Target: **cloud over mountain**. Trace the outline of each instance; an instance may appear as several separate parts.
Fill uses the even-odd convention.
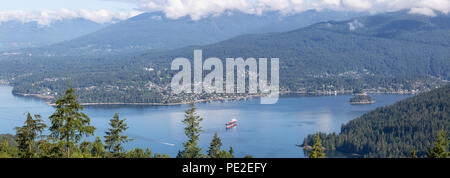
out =
[[[100,24],[113,22],[116,20],[123,20],[137,15],[142,12],[136,11],[132,11],[128,12],[124,11],[95,10],[74,10],[62,9],[60,10],[52,10],[34,11],[32,12],[19,10],[11,11],[0,11],[0,22],[12,21],[14,20],[23,22],[23,23],[36,21],[40,25],[45,26],[49,25],[53,22],[59,20],[67,19],[82,18],[93,21]]]
[[[322,9],[328,9],[346,11],[366,11],[374,13],[396,11],[400,10],[411,9],[410,13],[429,15],[434,15],[435,11],[447,14],[450,12],[450,0],[106,0],[109,1],[116,1],[133,3],[137,5],[139,10],[146,11],[161,11],[165,13],[168,18],[177,18],[185,16],[189,16],[195,20],[208,16],[220,14],[228,10],[236,10],[251,14],[260,14],[266,11],[277,11],[283,14],[290,14],[300,12],[311,9],[321,10]]]
[[[93,10],[67,10],[69,9],[36,11],[32,12],[19,10],[11,11],[0,11],[0,23],[5,21],[16,20],[24,22],[35,21],[44,26],[49,25],[54,21],[71,18],[84,18],[99,23],[109,23],[115,20],[122,20],[139,14],[142,12],[150,12],[159,11],[164,13],[168,18],[175,19],[187,16],[194,20],[198,20],[210,16],[219,15],[228,11],[238,11],[250,14],[262,14],[263,12],[274,11],[283,14],[293,14],[313,9],[318,10],[327,9],[341,11],[355,11],[359,12],[363,11],[372,13],[398,11],[399,10],[408,10],[413,14],[420,14],[430,16],[434,16],[438,13],[448,14],[450,11],[450,0],[103,0],[106,1],[115,1],[136,4],[137,8],[131,11]]]

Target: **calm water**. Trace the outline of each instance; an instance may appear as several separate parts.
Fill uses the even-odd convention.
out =
[[[341,125],[377,107],[388,105],[408,97],[404,95],[372,95],[377,102],[370,105],[349,105],[350,95],[336,96],[292,97],[282,97],[276,105],[259,105],[259,99],[253,99],[245,101],[236,101],[205,103],[196,104],[200,116],[204,118],[201,124],[204,131],[200,138],[200,146],[206,151],[214,133],[217,132],[222,139],[225,149],[232,145],[237,157],[252,155],[256,157],[304,157],[304,152],[295,144],[301,144],[306,134],[318,132],[339,132]],[[187,105],[179,106],[86,106],[84,112],[90,116],[92,124],[97,128],[96,135],[102,135],[107,128],[109,119],[113,117],[115,111],[119,112],[122,118],[126,118],[130,128],[126,133],[136,140],[127,144],[126,148],[140,147],[144,148],[148,147],[154,152],[168,154],[174,157],[182,146],[182,142],[186,141],[182,122]],[[25,118],[24,112],[41,115],[48,124],[48,117],[54,111],[53,107],[46,105],[44,101],[34,98],[13,96],[11,92],[12,88],[8,86],[0,86],[0,133],[15,133],[13,127],[22,125]],[[224,129],[224,124],[234,117],[238,119],[238,126],[229,130]]]

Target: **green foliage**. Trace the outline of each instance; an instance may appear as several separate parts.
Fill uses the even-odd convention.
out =
[[[7,152],[9,147],[8,142],[6,139],[7,138],[5,138],[0,145],[0,152]]]
[[[93,144],[92,142],[84,141],[80,143],[79,148],[79,152],[84,155],[91,155],[91,151],[93,148]]]
[[[58,139],[48,136],[47,139],[39,140],[37,143],[39,151],[39,157],[44,158],[61,158],[65,156],[64,153],[64,143],[62,142],[57,142]]]
[[[220,149],[222,145],[221,139],[218,136],[217,131],[214,135],[209,147],[208,154],[209,157],[212,158],[217,158],[218,155],[220,151]]]
[[[231,154],[229,153],[231,152],[224,150],[220,150],[222,151],[219,151],[215,158],[233,158],[235,157]]]
[[[97,136],[93,144],[92,143],[91,153],[93,157],[103,157],[105,156],[107,152],[103,143],[101,139]]]
[[[319,133],[316,133],[314,141],[314,144],[312,150],[309,155],[309,158],[323,158],[325,157],[324,148],[323,150],[321,142],[320,140]]]
[[[437,140],[434,144],[433,148],[430,149],[428,153],[427,151],[427,157],[430,158],[447,158],[450,156],[449,147],[449,138],[446,133],[445,130],[441,130],[438,134]]]
[[[90,126],[90,119],[87,115],[80,111],[84,108],[76,101],[76,97],[74,94],[75,90],[69,86],[68,90],[66,91],[64,96],[60,99],[56,101],[56,112],[50,116],[51,124],[52,124],[49,130],[51,131],[51,137],[56,138],[58,142],[62,143],[64,146],[64,151],[68,159],[75,144],[80,141],[82,137],[87,136],[93,135],[96,127]]]
[[[358,154],[362,157],[410,157],[410,151],[414,148],[418,157],[424,157],[434,141],[438,136],[438,131],[442,129],[448,131],[450,123],[450,85],[448,85],[398,102],[392,105],[378,108],[361,116],[343,125],[339,134],[333,133],[329,134],[321,133],[319,134],[324,147],[328,150],[335,150],[341,152],[353,154]],[[314,135],[308,135],[304,140],[303,145],[313,145]]]
[[[417,158],[417,155],[415,149],[412,149],[410,153],[410,158]]]
[[[209,147],[208,154],[207,156],[210,158],[233,158],[233,150],[231,146],[229,151],[223,150],[221,150],[222,143],[220,137],[218,137],[217,131],[214,135]]]
[[[37,152],[35,144],[36,139],[37,139],[47,126],[48,125],[44,124],[42,120],[40,115],[34,115],[34,120],[30,113],[27,113],[27,119],[25,122],[24,126],[20,127],[16,127],[16,137],[18,145],[21,155],[21,157],[27,158],[31,158],[36,156]]]
[[[5,138],[8,142],[8,145],[11,147],[17,147],[18,145],[16,141],[16,137],[15,135],[7,134],[0,134],[0,139],[2,142]]]
[[[13,157],[6,152],[0,152],[0,158],[11,158]]]
[[[122,119],[122,121],[119,117],[119,113],[116,112],[113,118],[114,119],[111,119],[109,123],[110,127],[105,133],[106,135],[104,136],[106,145],[105,148],[116,157],[120,157],[123,156],[123,143],[126,143],[132,140],[128,138],[128,136],[122,134],[129,128],[126,123],[126,119]]]
[[[0,134],[0,140],[2,140],[2,142],[0,144],[0,158],[9,158],[18,157],[19,151],[16,146],[17,145],[11,145],[10,142],[15,143],[13,139],[14,139],[14,137],[10,135],[4,135]]]
[[[170,158],[170,156],[166,154],[161,154],[155,153],[153,157],[154,158]]]
[[[196,109],[193,102],[191,102],[190,105],[190,109],[186,110],[185,113],[185,118],[183,122],[186,126],[184,130],[185,130],[185,134],[188,138],[189,139],[187,142],[183,143],[184,150],[179,151],[179,152],[177,156],[179,158],[199,158],[204,157],[204,155],[200,153],[202,149],[197,146],[200,134],[202,131],[200,124],[200,122],[204,119],[202,118],[196,114]]]
[[[126,153],[126,158],[152,158],[152,153],[149,149],[148,147],[145,151],[141,148],[136,148],[134,149],[133,149]]]

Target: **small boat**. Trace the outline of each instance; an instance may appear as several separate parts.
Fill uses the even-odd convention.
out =
[[[225,124],[227,129],[234,127],[238,124],[236,124],[237,120],[235,119],[233,119],[229,122],[228,122]]]

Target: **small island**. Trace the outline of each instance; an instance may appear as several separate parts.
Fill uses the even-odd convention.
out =
[[[367,95],[357,95],[353,97],[350,100],[350,104],[370,104],[375,103],[375,100],[371,97]]]

